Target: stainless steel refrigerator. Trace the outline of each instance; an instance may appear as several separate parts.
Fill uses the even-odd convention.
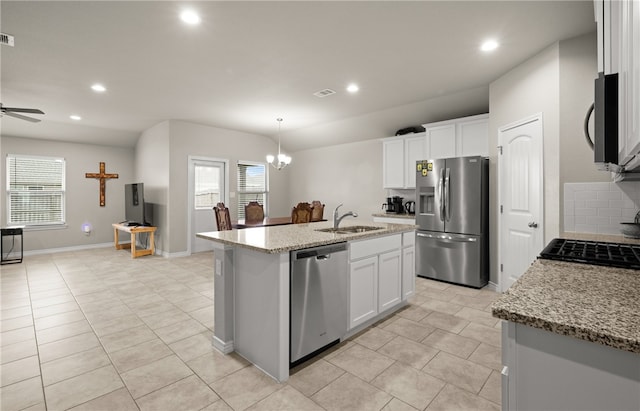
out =
[[[489,158],[475,156],[421,161],[416,162],[416,223],[418,227],[416,234],[416,272],[418,276],[479,288],[487,284],[489,277],[489,235],[488,231],[489,181]]]

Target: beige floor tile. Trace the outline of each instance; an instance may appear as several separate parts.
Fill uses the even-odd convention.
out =
[[[501,347],[501,333],[500,329],[485,326],[480,324],[471,323],[461,331],[459,335],[474,339],[480,342],[483,342],[497,347]]]
[[[37,293],[31,293],[31,304],[33,308],[41,308],[53,305],[76,301],[73,295],[66,287],[60,289],[55,292]]]
[[[497,371],[502,371],[502,366],[501,349],[497,347],[487,344],[481,343],[478,347],[468,358],[469,360],[481,365],[491,368]]]
[[[481,324],[490,327],[494,327],[499,321],[499,319],[495,318],[488,312],[468,307],[464,307],[454,315],[478,324]]]
[[[33,326],[33,317],[30,315],[23,316],[14,318],[0,321],[0,332],[4,332],[26,327]]]
[[[174,301],[173,303],[179,308],[186,312],[189,312],[204,308],[213,306],[213,301],[201,295],[199,295],[194,298],[189,299],[180,301]]]
[[[480,392],[479,395],[484,398],[489,400],[497,404],[501,404],[501,373],[494,370]]]
[[[0,319],[5,320],[23,316],[31,315],[31,307],[28,305],[20,307],[14,308],[8,308],[6,309],[3,307],[0,313]]]
[[[134,346],[147,341],[153,340],[157,338],[156,334],[149,328],[145,324],[137,327],[132,328],[99,337],[102,344],[107,352],[110,353]]]
[[[420,321],[420,323],[424,324],[446,331],[453,333],[458,333],[464,329],[469,323],[468,321],[456,316],[439,312],[433,312],[427,316]]]
[[[134,314],[126,305],[120,302],[112,307],[107,309],[93,311],[91,312],[86,312],[86,317],[88,321],[92,324],[100,323],[106,321],[120,318]]]
[[[123,373],[148,364],[169,356],[173,354],[172,350],[163,342],[157,338],[117,351],[113,352],[109,354],[114,365],[119,372]]]
[[[121,388],[104,395],[97,398],[70,409],[76,411],[139,411],[138,407],[126,388]]]
[[[384,408],[380,411],[417,411],[417,409],[402,401],[396,398],[393,398],[390,402],[386,404]]]
[[[219,396],[196,376],[192,375],[165,387],[137,399],[136,401],[141,411],[174,410],[199,410],[219,400]]]
[[[175,308],[169,311],[149,316],[141,317],[142,321],[149,326],[152,330],[156,330],[170,325],[185,321],[192,318],[187,314],[177,308]]]
[[[157,335],[167,344],[178,341],[191,336],[205,332],[208,329],[194,319],[190,319],[184,321],[160,328],[154,330]]]
[[[78,309],[71,311],[52,315],[35,319],[35,326],[36,330],[42,330],[74,322],[80,321],[85,319],[84,313]]]
[[[45,387],[45,392],[47,403],[48,410],[64,410],[86,402],[119,389],[123,386],[121,379],[115,369],[109,365],[69,379]]]
[[[385,327],[383,328],[386,330],[392,332],[410,339],[416,341],[421,341],[435,329],[427,325],[405,319],[406,318],[399,318]]]
[[[214,311],[213,306],[208,306],[194,311],[190,311],[188,314],[192,317],[198,321],[203,325],[208,328],[213,329],[214,323]]]
[[[438,290],[431,288],[426,288],[426,290],[418,291],[418,295],[425,297],[426,299],[421,305],[428,301],[432,300],[436,300],[442,302],[450,302],[453,298],[457,296],[454,292],[448,289],[444,290]]]
[[[109,358],[101,347],[97,347],[92,349],[74,354],[48,362],[41,364],[43,383],[46,386],[68,379],[111,364]]]
[[[396,363],[372,381],[373,385],[414,407],[423,410],[445,385],[445,382],[412,367],[402,364]]]
[[[213,334],[211,331],[207,331],[172,343],[168,346],[184,361],[188,361],[211,352],[214,350],[212,342]]]
[[[130,392],[135,400],[154,391],[180,380],[192,374],[192,371],[177,357],[173,355],[120,374]]]
[[[491,369],[471,362],[469,361],[441,351],[423,368],[425,372],[463,389],[477,394],[481,390],[491,373]]]
[[[452,286],[448,283],[443,282],[424,278],[418,277],[417,280],[417,284],[424,285],[425,287],[437,290],[444,290]]]
[[[91,325],[84,319],[79,321],[41,330],[36,331],[37,338],[40,345],[56,341],[92,331]]]
[[[454,285],[449,286],[449,290],[453,291],[455,294],[463,296],[468,296],[475,297],[479,295],[480,295],[480,289],[473,288],[462,286]]]
[[[403,318],[414,321],[418,322],[424,318],[433,311],[424,309],[424,308],[418,305],[410,305],[405,308],[397,312],[396,315]]]
[[[113,319],[109,319],[104,321],[93,322],[92,326],[96,333],[99,337],[115,333],[145,325],[145,324],[136,314],[131,314]]]
[[[86,315],[87,313],[88,318],[92,318],[99,313],[103,311],[118,309],[122,309],[126,306],[121,300],[114,296],[110,299],[91,300],[79,304],[81,308]]]
[[[329,362],[362,379],[369,382],[392,364],[395,363],[393,359],[362,346],[354,343],[354,346],[330,359]]]
[[[450,384],[447,385],[432,402],[426,410],[429,411],[498,411],[501,409],[498,405]]]
[[[68,338],[45,344],[39,345],[40,361],[44,363],[73,354],[91,349],[99,346],[100,344],[96,336],[91,332],[73,336]]]
[[[4,387],[8,385],[32,378],[40,375],[40,369],[38,357],[39,356],[35,355],[0,365],[0,386]]]
[[[218,380],[211,384],[211,388],[228,404],[235,410],[239,411],[245,409],[268,396],[272,393],[282,388],[282,385],[276,382],[261,371],[252,366],[242,369],[228,376]]]
[[[462,305],[450,303],[451,302],[440,301],[436,299],[432,299],[420,305],[422,307],[431,311],[435,311],[440,312],[446,314],[450,314],[452,315],[458,312],[463,307]]]
[[[225,355],[214,349],[212,352],[196,358],[187,362],[187,365],[201,378],[208,384],[210,384],[239,370],[248,366],[249,362],[235,353]]]
[[[0,347],[0,362],[3,364],[11,362],[38,354],[35,337],[32,339]]]
[[[60,304],[49,305],[39,308],[33,308],[33,317],[37,319],[53,315],[67,313],[67,312],[76,311],[80,309],[79,305],[74,301],[68,301],[70,302],[58,303]]]
[[[421,343],[463,358],[468,358],[469,356],[479,345],[478,341],[441,330],[436,330],[422,341]]]
[[[302,393],[309,397],[317,392],[321,389],[341,376],[345,371],[323,359],[320,359],[298,370],[291,370],[293,371],[289,378],[288,383]]]
[[[288,385],[248,408],[248,410],[254,411],[293,410],[316,411],[323,411],[324,409],[307,397],[302,394],[294,388]]]
[[[353,411],[360,410],[364,411],[379,410],[385,406],[392,398],[389,394],[375,387],[348,373],[345,374],[327,386],[310,398],[328,411],[339,411],[348,410]]]
[[[39,404],[44,403],[42,384],[39,376],[0,388],[0,408],[4,411],[23,410]]]
[[[401,336],[396,337],[396,338],[377,350],[379,353],[413,367],[418,369],[422,369],[438,352],[438,350],[406,338]]]
[[[32,326],[25,327],[0,333],[0,346],[4,346],[13,344],[34,339],[35,338],[34,327]]]
[[[368,348],[372,350],[377,350],[384,345],[395,338],[398,335],[382,328],[375,327],[371,327],[353,339],[353,341]]]
[[[493,299],[485,296],[473,296],[457,295],[451,299],[451,302],[457,304],[472,308],[479,310],[483,310],[492,303]]]

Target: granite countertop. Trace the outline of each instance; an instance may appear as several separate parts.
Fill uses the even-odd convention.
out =
[[[401,213],[402,214],[394,213],[375,213],[371,216],[376,217],[394,218],[409,219],[415,219],[415,214]]]
[[[341,234],[315,231],[319,229],[332,227],[332,222],[319,222],[304,224],[294,224],[266,227],[258,227],[235,230],[197,233],[197,237],[230,245],[243,247],[266,253],[276,254],[289,251],[312,247],[381,236],[386,235],[413,231],[415,226],[406,224],[372,223],[349,219],[348,223],[344,221],[340,224],[341,228],[352,226],[369,226],[382,227],[381,229],[360,233]]]
[[[492,305],[492,316],[502,319],[636,353],[640,353],[640,270],[633,270],[539,259],[532,264],[525,274]]]

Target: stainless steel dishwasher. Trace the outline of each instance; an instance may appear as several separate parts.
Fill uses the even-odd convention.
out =
[[[347,292],[348,266],[347,242],[305,249],[290,252],[290,362],[292,366],[304,361],[324,348],[337,342],[346,334],[348,326]]]

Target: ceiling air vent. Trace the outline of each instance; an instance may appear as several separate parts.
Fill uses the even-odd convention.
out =
[[[327,88],[316,92],[312,94],[314,95],[321,98],[324,97],[337,93],[335,91]]]
[[[0,33],[0,44],[7,45],[13,47],[14,47],[14,36],[8,34],[2,33]]]

